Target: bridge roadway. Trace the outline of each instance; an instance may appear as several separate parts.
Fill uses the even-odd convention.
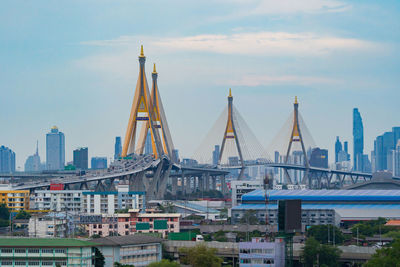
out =
[[[85,184],[95,182],[101,182],[105,180],[112,180],[130,176],[144,172],[157,169],[162,160],[160,159],[153,159],[152,155],[147,155],[134,162],[128,164],[124,168],[105,171],[95,173],[89,172],[87,174],[80,176],[68,176],[56,178],[45,176],[48,180],[40,182],[25,182],[19,183],[12,189],[19,190],[32,190],[42,188],[48,188],[53,183],[60,183],[66,186],[77,184]],[[182,166],[178,164],[172,164],[172,171],[169,175],[170,177],[199,176],[205,173],[215,176],[223,176],[228,174],[228,171],[214,168],[206,168]],[[152,177],[152,173],[151,175],[146,175],[147,178]]]

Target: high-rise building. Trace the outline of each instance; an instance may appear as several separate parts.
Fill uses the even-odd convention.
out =
[[[399,177],[400,177],[400,138],[397,142],[395,150],[393,150],[392,157],[392,158],[393,164],[392,162],[393,170],[393,175]]]
[[[180,162],[179,161],[179,150],[177,149],[173,149],[172,152],[172,161],[176,163]]]
[[[59,129],[55,126],[53,126],[50,132],[46,134],[46,170],[60,170],[64,169],[65,161],[65,137],[63,133],[59,131]]]
[[[391,132],[385,132],[384,134],[377,137],[374,142],[374,151],[370,154],[372,155],[373,169],[375,171],[381,171],[383,170],[394,171],[395,165],[393,160],[395,156],[395,152],[397,144],[400,139],[400,127],[393,127]]]
[[[220,147],[219,145],[215,145],[215,148],[212,154],[212,159],[213,165],[218,165],[218,163],[220,155]]]
[[[38,151],[38,142],[37,144],[36,150],[35,154],[28,157],[25,163],[25,167],[24,168],[25,172],[35,172],[43,170],[41,168],[42,166],[40,161],[40,157]]]
[[[73,151],[73,165],[78,169],[84,169],[82,170],[88,169],[88,148],[86,147],[84,148],[79,148]]]
[[[107,167],[107,158],[105,157],[92,157],[91,160],[91,169],[106,169]]]
[[[354,108],[353,111],[353,157],[354,167],[353,165],[354,170],[358,171],[362,171],[363,170],[363,166],[357,165],[357,162],[362,165],[362,161],[358,160],[357,161],[357,157],[361,157],[362,159],[364,145],[363,128],[363,124],[361,116],[359,111],[358,108]],[[360,156],[357,155],[362,155]]]
[[[152,142],[151,133],[152,132],[148,131],[145,142],[145,146],[144,150],[146,155],[152,154],[153,153]]]
[[[15,172],[16,167],[15,158],[15,152],[13,152],[10,148],[3,146],[1,146],[0,149],[0,172],[5,173],[10,173]]]
[[[328,168],[328,150],[326,149],[321,149],[317,147],[312,149],[310,160],[310,166],[322,168]]]
[[[347,156],[347,161],[350,161],[350,154],[348,152],[348,142],[346,141],[344,141],[344,151],[346,152]]]
[[[339,139],[339,137],[338,135],[335,143],[335,163],[338,162],[338,156],[340,151],[342,151],[342,144]]]
[[[115,148],[114,159],[119,159],[117,158],[121,157],[122,152],[122,148],[121,137],[117,136],[115,140]]]

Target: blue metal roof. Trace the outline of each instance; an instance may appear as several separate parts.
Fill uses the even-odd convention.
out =
[[[400,210],[400,204],[302,204],[302,209],[306,209],[304,210],[311,209],[396,209]],[[242,204],[232,208],[232,210],[264,210],[266,209],[266,205],[264,204]],[[277,209],[277,204],[268,204],[268,209]]]
[[[219,211],[215,209],[211,208],[208,208],[197,204],[181,202],[175,202],[175,204],[181,206],[183,208],[187,208],[196,210],[200,212],[209,213],[219,213]]]
[[[325,189],[321,190],[268,190],[269,200],[273,201],[289,199],[300,199],[304,201],[400,201],[400,190],[328,190]],[[265,201],[265,191],[261,189],[258,189],[243,195],[242,197],[242,201],[258,201],[262,202]]]

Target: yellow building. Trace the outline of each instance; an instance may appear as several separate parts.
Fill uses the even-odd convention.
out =
[[[25,210],[29,209],[29,190],[0,190],[0,203],[5,203],[8,208],[9,208],[11,212],[17,212],[21,210]]]

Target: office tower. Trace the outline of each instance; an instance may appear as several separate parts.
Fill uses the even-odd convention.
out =
[[[328,150],[326,149],[321,149],[317,147],[312,149],[310,160],[310,165],[314,167],[324,168],[328,168]]]
[[[46,170],[63,170],[65,163],[65,137],[63,133],[59,131],[59,129],[55,126],[53,126],[50,132],[46,134]]]
[[[212,154],[212,159],[213,165],[218,165],[218,163],[220,155],[220,147],[219,145],[215,145],[215,148]]]
[[[399,177],[400,177],[400,138],[397,142],[396,147],[392,154],[392,156],[393,164],[392,162],[393,168],[393,175]]]
[[[338,162],[338,155],[341,150],[342,152],[342,144],[339,139],[339,137],[338,135],[335,143],[335,163]]]
[[[24,168],[25,172],[34,172],[41,171],[41,166],[40,157],[38,153],[38,141],[35,154],[28,157],[25,163],[25,167]]]
[[[173,149],[172,152],[172,161],[176,163],[179,163],[179,150],[177,149]]]
[[[117,136],[115,140],[115,148],[114,159],[117,159],[121,157],[122,152],[122,148],[121,137]]]
[[[348,141],[344,141],[344,151],[346,152],[347,156],[347,161],[350,161],[350,154],[348,152]]]
[[[10,148],[3,146],[1,146],[0,149],[0,172],[3,173],[10,173],[15,172],[16,167],[15,166],[15,152],[13,152]]]
[[[153,153],[152,142],[151,133],[152,132],[148,131],[145,142],[145,146],[144,150],[146,155],[152,154]]]
[[[91,160],[91,169],[106,169],[107,167],[107,158],[105,157],[92,157]]]
[[[73,164],[77,169],[81,169],[83,170],[88,169],[88,148],[86,147],[84,148],[79,148],[73,151]]]
[[[362,165],[362,160],[359,160],[362,158],[364,145],[363,130],[363,125],[361,116],[359,110],[358,112],[358,108],[354,108],[353,111],[353,158],[354,164],[353,168],[357,171],[361,171],[363,168],[363,166],[357,165],[357,162]]]

